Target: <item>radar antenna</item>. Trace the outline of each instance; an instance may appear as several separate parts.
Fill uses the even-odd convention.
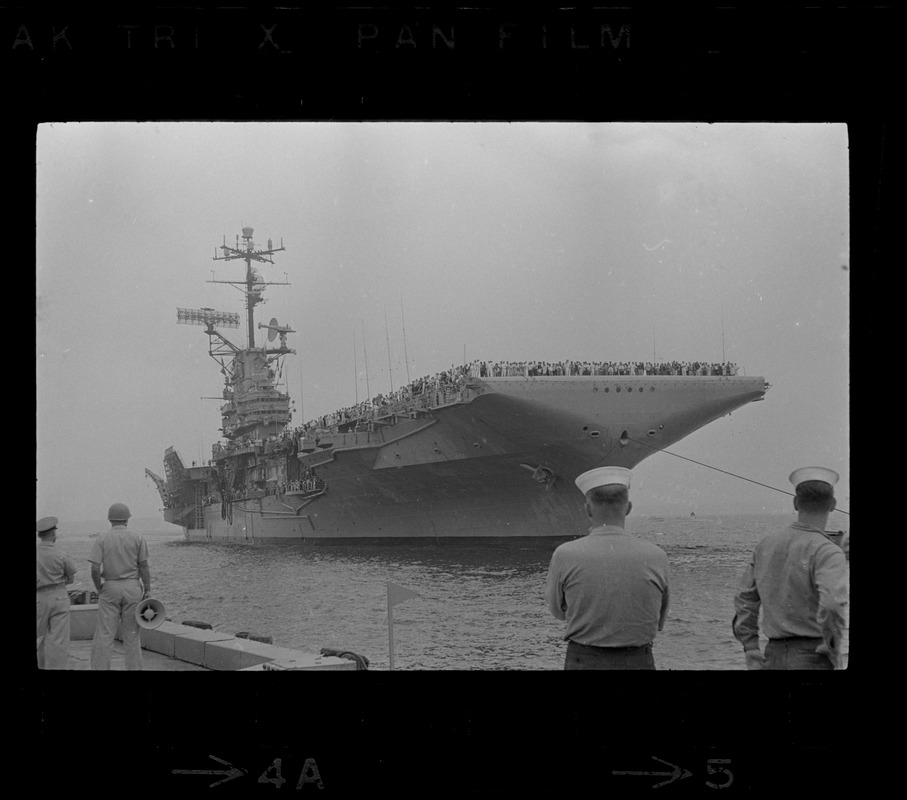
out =
[[[246,297],[248,332],[248,350],[254,350],[254,306],[264,301],[261,294],[267,285],[289,285],[288,282],[266,282],[252,266],[253,262],[273,264],[272,254],[285,250],[282,240],[279,247],[274,247],[270,238],[266,249],[257,247],[253,241],[253,228],[245,225],[242,229],[242,246],[237,235],[236,248],[226,244],[226,237],[220,249],[224,255],[218,256],[215,248],[214,260],[226,261],[240,259],[246,262],[245,279],[240,281],[211,279],[208,283],[224,283],[241,289]],[[209,353],[221,366],[222,371],[228,381],[235,377],[225,359],[238,355],[242,350],[219,333],[215,328],[238,328],[240,324],[240,314],[235,312],[225,312],[203,307],[198,309],[177,308],[177,323],[204,326],[209,337]],[[261,349],[265,355],[279,356],[293,351],[286,347],[286,334],[295,332],[290,327],[278,325],[275,317],[268,325],[258,325],[269,330],[268,338],[270,342],[280,335],[280,347],[273,350]]]
[[[209,353],[226,371],[225,357],[230,357],[239,352],[239,348],[234,345],[215,329],[215,326],[231,328],[238,328],[240,324],[240,313],[219,311],[211,308],[204,307],[199,309],[185,308],[177,308],[177,324],[183,324],[204,326],[209,337]],[[218,343],[213,342],[216,336]]]
[[[283,325],[279,325],[276,318],[272,318],[269,324],[258,323],[258,328],[264,328],[268,330],[267,340],[272,342],[279,334],[280,338],[280,347],[276,350],[264,350],[265,353],[283,353],[290,352],[286,346],[286,334],[296,332],[289,326]]]

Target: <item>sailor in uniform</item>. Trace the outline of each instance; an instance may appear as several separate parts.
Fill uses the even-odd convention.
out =
[[[744,648],[747,669],[792,670],[833,670],[841,664],[841,648],[845,625],[845,611],[848,600],[847,567],[844,550],[824,535],[828,517],[835,506],[834,487],[840,477],[832,470],[820,467],[805,467],[791,472],[790,481],[795,487],[794,507],[798,513],[797,521],[762,538],[741,578],[735,598],[734,634]],[[762,630],[769,640],[762,655],[759,644],[759,615],[762,608]]]
[[[568,670],[655,670],[652,646],[657,632],[663,629],[668,607],[668,564],[666,552],[654,545],[625,532],[625,519],[632,507],[629,498],[631,471],[621,467],[600,467],[581,474],[574,482],[584,495],[586,512],[593,524],[587,535],[560,545],[554,552],[549,568],[546,597],[549,610],[558,619],[566,621],[564,636],[568,643],[564,668]]]
[[[46,517],[38,520],[36,527],[40,541],[36,549],[36,571],[37,665],[39,669],[66,669],[70,636],[70,601],[65,585],[73,583],[76,569],[71,559],[55,548],[58,519],[54,517]]]

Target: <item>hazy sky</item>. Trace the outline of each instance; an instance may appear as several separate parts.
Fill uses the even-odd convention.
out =
[[[283,382],[295,401],[294,424],[354,403],[406,382],[467,360],[727,360],[773,384],[764,401],[748,405],[668,448],[672,453],[784,490],[794,467],[824,465],[839,471],[838,505],[849,510],[849,310],[848,139],[844,124],[344,123],[44,123],[37,134],[37,457],[37,516],[102,520],[111,502],[127,502],[135,516],[158,516],[161,503],[144,467],[163,475],[163,451],[173,444],[186,462],[207,460],[220,432],[219,401],[223,381],[202,327],[176,325],[177,306],[244,311],[239,290],[206,280],[243,278],[244,261],[214,262],[215,247],[252,225],[257,245],[282,241],[287,250],[259,268],[266,279],[293,283],[268,288],[255,320],[293,325]],[[792,500],[782,493],[658,452],[634,469],[634,514],[786,512]],[[226,336],[240,345],[246,337],[245,322]]]

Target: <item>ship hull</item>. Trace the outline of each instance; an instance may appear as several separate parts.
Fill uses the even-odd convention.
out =
[[[299,454],[300,463],[316,470],[326,489],[317,496],[272,494],[252,499],[236,498],[229,507],[216,503],[204,507],[204,525],[185,529],[189,540],[255,542],[285,541],[355,543],[487,541],[574,537],[585,532],[589,524],[574,480],[582,471],[606,464],[633,468],[648,456],[739,407],[763,397],[766,387],[764,378],[660,376],[575,376],[476,380],[469,399],[393,425],[368,436],[336,436],[331,449]],[[187,518],[175,509],[172,518]]]
[[[189,531],[189,539],[226,539],[245,542],[284,540],[359,542],[394,540],[401,542],[419,540],[437,542],[450,540],[535,538],[541,536],[572,536],[583,529],[582,500],[576,489],[558,480],[549,488],[537,484],[519,464],[503,463],[498,458],[476,459],[451,465],[431,464],[400,468],[392,473],[371,471],[365,454],[349,454],[338,467],[346,473],[323,496],[301,508],[292,508],[293,499],[270,496],[233,505],[232,521],[223,518],[220,505],[206,508],[204,531]],[[341,493],[340,483],[356,482],[356,493]]]

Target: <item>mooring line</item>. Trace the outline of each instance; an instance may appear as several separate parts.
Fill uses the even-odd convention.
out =
[[[632,439],[629,437],[622,437],[620,441],[631,441],[637,444],[642,445],[656,451],[668,454],[676,457],[722,473],[781,493],[789,496],[794,497],[794,493],[774,487],[722,469],[676,454],[661,448],[655,447],[645,442]],[[833,510],[849,516],[849,512],[839,508]]]

